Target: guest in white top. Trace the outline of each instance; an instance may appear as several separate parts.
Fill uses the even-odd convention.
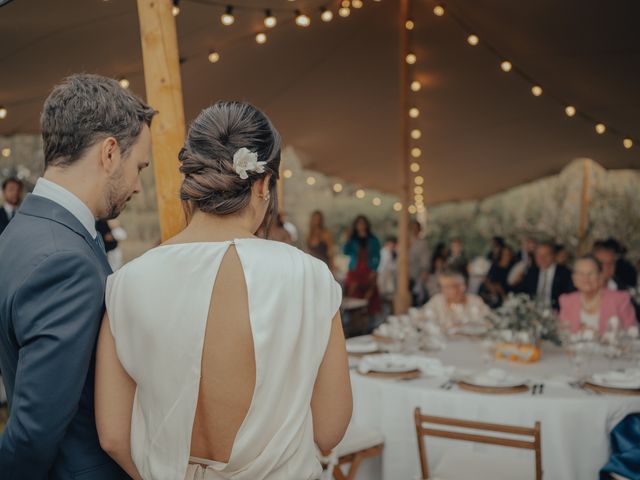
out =
[[[2,187],[4,202],[3,207],[0,211],[0,235],[9,224],[9,223],[14,217],[19,207],[22,198],[23,186],[22,181],[16,178],[8,178],[3,182]]]
[[[478,295],[467,293],[465,277],[457,270],[443,270],[438,276],[441,292],[433,296],[424,307],[425,316],[431,320],[435,320],[445,331],[458,328],[467,324],[485,324],[484,320],[490,312],[484,301]]]
[[[340,315],[341,290],[325,263],[285,243],[256,238],[255,231],[266,231],[277,210],[277,182],[280,159],[280,137],[268,118],[252,105],[236,102],[219,102],[201,112],[192,125],[179,158],[184,179],[180,193],[190,208],[189,224],[183,232],[120,269],[107,280],[106,313],[99,338],[96,371],[96,416],[101,445],[134,479],[155,480],[289,480],[316,480],[322,471],[315,449],[330,450],[339,443],[350,420],[352,405],[348,363]]]

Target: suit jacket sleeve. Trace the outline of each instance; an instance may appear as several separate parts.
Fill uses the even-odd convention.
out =
[[[103,297],[104,287],[100,273],[91,259],[86,255],[68,252],[59,252],[48,257],[33,270],[14,295],[12,308],[14,329],[19,348],[15,387],[10,417],[0,441],[0,471],[4,480],[23,479],[45,480],[54,461],[67,428],[76,412],[92,358],[104,302]]]

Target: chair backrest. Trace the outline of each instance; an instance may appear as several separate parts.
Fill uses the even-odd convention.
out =
[[[462,420],[443,417],[423,415],[420,408],[415,408],[415,421],[422,475],[423,479],[429,479],[429,474],[424,436],[438,437],[456,440],[533,450],[535,455],[536,480],[542,480],[541,451],[541,433],[540,422],[536,422],[534,427],[530,428],[496,424]],[[479,430],[485,433],[473,433],[463,432],[441,428],[434,428],[429,425],[436,425],[442,427],[453,427],[471,430]],[[506,437],[495,434],[491,435],[485,432],[495,432],[522,437],[522,439]]]

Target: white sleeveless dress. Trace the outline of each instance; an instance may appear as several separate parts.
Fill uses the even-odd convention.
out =
[[[122,268],[107,280],[106,303],[118,356],[124,368],[137,384],[131,423],[132,460],[145,480],[176,480],[188,478],[250,480],[305,480],[318,478],[322,471],[316,456],[310,404],[314,383],[328,343],[332,321],[341,303],[341,289],[324,263],[286,244],[253,238],[223,242],[180,244],[157,247]],[[200,382],[203,343],[215,278],[225,253],[232,243],[236,248],[247,284],[250,322],[254,344],[256,371],[255,389],[248,413],[237,433],[228,463],[190,460],[190,444]]]

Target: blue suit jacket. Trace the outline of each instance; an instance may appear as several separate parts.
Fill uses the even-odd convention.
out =
[[[104,295],[106,276],[111,273],[105,254],[78,220],[63,207],[45,198],[29,195],[13,220],[0,237],[0,365],[9,403],[9,420],[0,439],[0,479],[5,480],[60,480],[75,479],[108,480],[130,478],[100,449],[94,417],[94,369],[96,340],[104,310]]]

